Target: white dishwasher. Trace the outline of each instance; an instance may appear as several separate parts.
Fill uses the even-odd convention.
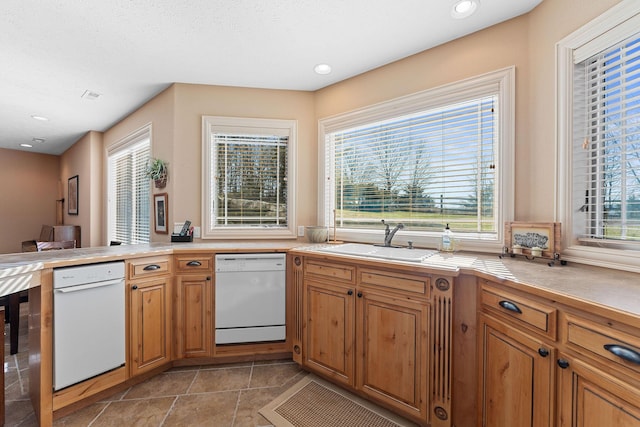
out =
[[[56,391],[124,365],[125,361],[125,311],[124,262],[103,263],[53,269],[54,344],[53,355],[54,362],[53,385]]]
[[[284,340],[286,336],[285,320],[286,316],[286,255],[278,253],[255,253],[251,254],[220,254],[215,256],[215,344],[227,344]]]

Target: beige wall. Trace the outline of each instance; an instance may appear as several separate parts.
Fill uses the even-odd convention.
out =
[[[316,128],[313,101],[314,94],[310,92],[288,91],[182,84],[176,83],[104,134],[105,149],[148,123],[152,123],[152,155],[168,162],[169,176],[167,186],[163,189],[153,189],[154,194],[168,192],[168,220],[170,231],[173,223],[191,220],[194,226],[201,226],[202,162],[202,115],[215,115],[240,117],[298,119],[298,134],[299,152],[297,161],[299,182],[304,183],[302,191],[298,191],[298,222],[303,225],[315,222],[315,189],[310,195],[307,183],[315,182],[317,174],[316,146]],[[169,235],[152,233],[152,242],[170,241]]]
[[[620,1],[602,0],[587,2],[580,0],[544,0],[538,7],[528,14],[314,92],[285,91],[182,84],[174,84],[104,134],[104,149],[148,123],[153,123],[153,155],[169,162],[169,180],[166,188],[155,192],[167,192],[169,196],[169,224],[190,219],[194,225],[200,225],[201,207],[201,115],[213,115],[297,119],[299,136],[297,203],[297,221],[299,225],[315,224],[317,211],[317,120],[330,116],[513,65],[516,69],[515,219],[525,221],[554,221],[555,161],[555,43]],[[106,237],[106,204],[98,208],[103,216],[89,219],[93,231],[96,220],[105,226],[102,234]],[[102,197],[91,202],[92,206],[106,200],[106,183],[104,179],[104,157],[102,161]],[[152,241],[168,241],[170,236],[152,234]],[[71,171],[80,160],[70,160],[66,166]]]
[[[81,246],[86,247],[103,245],[101,232],[102,228],[102,204],[104,199],[102,191],[102,173],[103,145],[101,133],[92,131],[88,133],[79,140],[60,157],[60,179],[63,184],[63,194],[65,198],[64,217],[64,225],[81,225]],[[68,215],[68,179],[78,174],[78,215]]]
[[[56,218],[56,199],[58,199],[58,185],[60,173],[60,161],[58,156],[30,153],[24,151],[0,149],[0,237],[0,253],[21,252],[21,241],[38,238],[42,224],[54,225]]]
[[[169,216],[168,221],[172,221],[172,210],[173,178],[175,171],[173,160],[175,89],[172,85],[129,116],[103,134],[104,143],[103,174],[103,185],[102,189],[104,204],[102,208],[103,218],[102,224],[103,228],[102,233],[105,244],[107,240],[107,203],[106,198],[107,190],[106,173],[107,151],[112,145],[125,138],[137,130],[150,123],[152,124],[152,157],[159,158],[169,163],[169,177],[166,188],[158,189],[152,186],[154,194],[168,192]],[[153,229],[153,219],[151,219],[152,226],[151,241],[169,241],[168,235],[154,234]],[[150,212],[153,212],[152,200],[150,200]]]
[[[314,96],[312,92],[286,91],[229,87],[176,84],[175,89],[176,96],[175,139],[173,146],[173,163],[172,167],[173,193],[169,195],[170,213],[170,223],[191,220],[194,226],[201,226],[202,160],[202,115],[209,115],[258,118],[293,119],[298,120],[298,155],[296,161],[298,178],[297,195],[297,224],[302,225],[314,224],[316,215],[315,185],[317,174],[317,132],[313,102]]]
[[[481,74],[513,65],[516,69],[515,219],[523,221],[554,221],[555,162],[555,88],[555,44],[564,37],[618,2],[618,0],[600,0],[593,2],[574,0],[544,0],[542,4],[528,14],[426,51],[318,91],[316,95],[316,107],[318,118],[322,118]]]

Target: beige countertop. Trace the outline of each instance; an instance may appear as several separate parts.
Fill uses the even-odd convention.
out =
[[[442,253],[438,252],[419,263],[379,260],[382,266],[399,263],[405,266],[414,266],[418,268],[426,268],[440,271],[444,274],[467,274],[510,285],[515,288],[522,287],[530,291],[534,289],[541,295],[553,300],[569,299],[582,301],[636,317],[640,317],[640,274],[636,273],[597,267],[574,263],[562,265],[557,261],[553,267],[548,265],[549,260],[541,259],[528,260],[523,257],[500,257],[496,254],[486,254],[462,252],[458,253]],[[324,256],[333,256],[321,250],[322,246],[298,248],[301,253],[308,252]],[[345,255],[336,255],[348,258],[364,258]]]
[[[103,262],[152,256],[178,254],[182,252],[210,252],[285,251],[301,245],[297,241],[259,241],[254,242],[187,243],[158,243],[81,248],[62,250],[54,250],[39,252],[29,252],[6,254],[0,255],[0,296],[21,291],[39,285],[39,276],[38,272],[44,268],[51,268]]]
[[[522,257],[512,258],[500,258],[496,255],[460,252],[451,254],[436,253],[420,263],[380,260],[380,266],[398,264],[436,271],[453,276],[468,274],[512,285],[534,288],[549,298],[555,297],[577,299],[635,316],[640,316],[640,274],[573,263],[563,266],[558,263],[550,268],[544,260],[529,261]],[[311,252],[317,255],[353,258],[348,255],[329,254],[319,251],[324,245],[314,245],[291,241],[259,241],[253,242],[185,243],[163,244],[159,243],[83,248],[67,250],[0,255],[0,296],[39,285],[39,269],[50,268],[152,256],[186,253],[211,252],[282,251],[295,250],[302,254]]]

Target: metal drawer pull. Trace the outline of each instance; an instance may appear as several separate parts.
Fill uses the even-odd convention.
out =
[[[200,262],[196,260],[191,260],[193,261],[189,261],[186,265],[192,267],[202,266],[201,262]]]
[[[626,361],[637,364],[640,364],[640,353],[634,350],[620,345],[612,344],[608,344],[603,347],[610,352]]]
[[[161,268],[159,265],[155,264],[151,264],[144,267],[143,270],[148,271],[152,271],[157,270]]]
[[[520,313],[521,315],[522,312],[517,305],[509,301],[503,300],[499,302],[500,306],[505,309],[513,312]]]

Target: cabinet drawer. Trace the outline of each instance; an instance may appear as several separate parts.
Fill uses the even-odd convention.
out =
[[[371,269],[361,269],[359,272],[359,284],[370,285],[415,293],[428,297],[430,289],[430,279],[427,277],[422,277],[395,272],[383,271]]]
[[[482,308],[507,317],[530,329],[543,334],[555,340],[557,335],[557,309],[552,307],[506,291],[486,285],[482,285],[481,296],[481,300]]]
[[[570,315],[565,315],[566,320],[562,322],[565,329],[566,344],[581,354],[585,354],[585,349],[591,357],[595,357],[605,363],[614,362],[619,365],[631,369],[636,372],[640,372],[640,336],[636,336],[584,319]]]
[[[355,266],[336,263],[332,263],[313,260],[305,260],[304,271],[305,276],[312,276],[316,277],[329,278],[340,281],[350,283],[355,283]]]
[[[167,274],[171,272],[170,263],[170,257],[154,257],[152,258],[146,258],[136,259],[128,261],[128,269],[129,279],[137,279],[146,277],[150,277]]]
[[[204,256],[200,255],[192,256],[184,255],[175,256],[175,261],[176,269],[177,273],[202,272],[212,271],[213,265],[213,260],[211,256]]]

